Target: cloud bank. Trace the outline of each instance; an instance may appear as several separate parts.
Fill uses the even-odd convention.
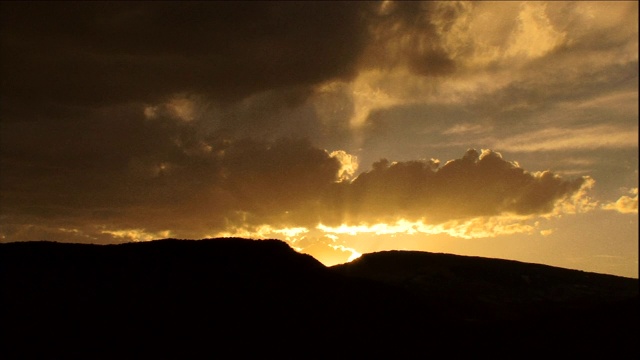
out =
[[[276,141],[214,139],[195,143],[200,151],[185,149],[184,141],[171,142],[163,152],[155,149],[154,154],[165,153],[167,158],[143,156],[110,173],[106,169],[86,170],[76,178],[77,183],[57,182],[58,171],[35,178],[30,186],[47,188],[40,198],[31,200],[20,187],[26,184],[12,184],[4,190],[2,234],[5,240],[18,239],[34,226],[26,224],[64,224],[63,236],[84,234],[90,238],[101,239],[108,235],[118,238],[147,238],[155,233],[183,237],[201,237],[269,226],[274,234],[283,229],[306,229],[318,227],[355,226],[380,223],[393,224],[399,221],[418,222],[432,226],[477,218],[503,216],[530,217],[569,212],[581,203],[589,203],[588,191],[594,181],[587,177],[564,179],[548,171],[528,173],[516,163],[504,160],[500,154],[489,150],[469,150],[461,158],[449,161],[442,165],[436,160],[393,162],[383,159],[374,163],[371,169],[353,177],[354,159],[344,151],[331,152],[317,148],[305,140],[283,139]]]

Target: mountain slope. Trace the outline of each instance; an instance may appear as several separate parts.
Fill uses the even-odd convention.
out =
[[[414,251],[385,251],[376,253],[365,254],[360,258],[350,263],[333,266],[332,270],[347,276],[374,280],[395,286],[432,299],[438,299],[449,304],[459,303],[465,307],[455,310],[459,313],[468,312],[467,316],[473,317],[517,319],[542,307],[573,308],[593,306],[597,304],[608,304],[627,300],[638,296],[638,280],[616,276],[561,268],[544,265],[507,260]],[[472,308],[477,308],[477,313],[471,314]]]
[[[366,254],[359,261],[330,268],[276,240],[214,239],[196,241],[168,239],[142,243],[100,246],[44,242],[0,244],[1,323],[6,330],[0,352],[2,358],[118,358],[141,357],[174,358],[233,356],[326,357],[367,356],[405,358],[419,356],[484,354],[506,358],[533,345],[541,355],[552,345],[557,353],[623,355],[635,348],[637,305],[637,280],[499,260],[410,252]]]

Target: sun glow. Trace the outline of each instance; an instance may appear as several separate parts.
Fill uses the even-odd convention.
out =
[[[359,236],[389,236],[393,237],[397,235],[448,235],[454,238],[465,239],[493,238],[497,236],[519,234],[533,234],[540,231],[540,223],[530,216],[519,216],[510,214],[508,215],[490,216],[451,220],[442,223],[432,224],[423,218],[413,221],[405,219],[399,219],[394,222],[388,222],[349,224],[345,223],[335,226],[331,226],[320,223],[314,228],[298,227],[288,227],[278,228],[265,224],[257,226],[247,226],[239,227],[215,234],[213,237],[245,237],[257,239],[279,238],[285,241],[296,251],[311,255],[327,266],[353,261],[362,255],[362,249],[358,249],[351,240]]]
[[[347,262],[350,262],[362,256],[362,253],[359,252],[352,248],[344,246],[345,245],[330,245],[332,244],[328,245],[328,246],[335,250],[337,250],[345,252],[351,252],[351,254],[347,260]]]
[[[325,233],[348,235],[354,236],[360,234],[390,235],[401,234],[411,235],[420,233],[430,235],[447,234],[453,237],[468,239],[479,238],[495,237],[499,235],[507,235],[521,233],[532,234],[538,223],[529,223],[530,218],[525,216],[502,215],[504,216],[480,217],[462,220],[453,220],[438,224],[427,224],[423,219],[416,221],[410,221],[405,219],[401,219],[391,224],[384,223],[351,225],[343,224],[333,227],[320,224],[315,228]]]
[[[143,229],[124,229],[120,230],[102,230],[101,233],[110,235],[116,238],[127,239],[134,242],[138,242],[151,241],[155,239],[167,238],[170,237],[171,232],[168,230],[152,233],[153,232],[148,232]]]
[[[252,228],[247,227],[235,228],[230,231],[220,232],[212,237],[245,237],[263,239],[280,235],[285,235],[286,240],[295,242],[297,237],[310,231],[304,227],[280,228],[275,228],[267,224],[263,224]]]

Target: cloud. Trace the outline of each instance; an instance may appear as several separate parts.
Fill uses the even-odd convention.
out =
[[[41,186],[48,186],[47,193],[36,202],[25,199],[19,184],[3,177],[3,212],[7,217],[2,228],[10,227],[12,222],[53,224],[62,219],[69,223],[61,227],[79,230],[86,234],[93,232],[100,235],[127,236],[134,234],[157,234],[169,230],[178,237],[202,236],[268,225],[273,229],[314,228],[320,223],[330,226],[384,223],[391,224],[400,220],[424,222],[431,225],[456,220],[507,215],[526,216],[586,211],[578,206],[588,198],[587,189],[594,184],[588,177],[566,180],[548,171],[533,173],[523,170],[515,163],[504,160],[500,154],[489,150],[469,150],[462,158],[449,161],[442,166],[437,160],[397,162],[382,160],[373,164],[373,168],[349,180],[354,165],[352,156],[344,151],[331,152],[316,148],[307,141],[287,139],[271,142],[244,139],[207,144],[219,150],[206,153],[181,153],[172,159],[158,162],[151,157],[131,165],[131,171],[98,172],[104,177],[76,188],[59,184],[44,185],[47,181],[54,182],[53,176],[39,179]],[[97,174],[86,174],[88,180]]]
[[[553,229],[543,229],[545,230],[541,230],[540,233],[543,237],[544,235],[545,237],[550,235],[554,233],[556,231]]]
[[[349,225],[344,224],[334,227],[319,224],[316,228],[328,234],[359,235],[364,234],[387,235],[394,235],[405,234],[409,235],[420,234],[432,235],[445,234],[458,238],[469,239],[494,237],[502,235],[523,234],[531,234],[539,224],[535,223],[528,224],[529,217],[521,216],[505,215],[507,216],[496,216],[478,217],[460,220],[450,220],[440,223],[426,223],[424,219],[416,221],[398,220],[392,223],[384,223]]]
[[[599,125],[595,126],[580,128],[559,128],[551,127],[529,133],[518,135],[499,141],[495,144],[498,148],[513,152],[557,151],[576,149],[621,148],[637,148],[638,144],[638,128],[630,129],[607,125]]]
[[[384,159],[373,164],[373,169],[361,174],[348,185],[333,194],[330,208],[339,210],[329,222],[334,225],[344,223],[357,224],[361,222],[372,223],[392,223],[400,219],[411,221],[425,219],[433,225],[449,220],[485,216],[496,216],[504,214],[525,215],[544,214],[553,212],[557,205],[592,185],[593,180],[587,177],[565,180],[548,171],[530,173],[519,167],[516,163],[505,161],[500,154],[486,149],[481,153],[471,149],[462,158],[449,161],[441,167],[436,160],[423,161],[391,162]],[[578,203],[586,198],[586,194],[581,194],[570,203]]]
[[[306,239],[303,239],[301,246],[298,251],[311,255],[327,266],[331,266],[352,261],[363,255],[351,247],[350,247],[340,243],[335,239],[331,238],[331,233],[322,237],[318,237]]]
[[[115,4],[81,3],[28,5],[17,3],[2,3],[2,93],[10,95],[2,105],[18,112],[15,102],[40,104],[34,111],[48,111],[53,104],[100,105],[122,102],[157,102],[177,92],[203,93],[220,102],[234,101],[255,93],[274,88],[311,85],[329,79],[347,79],[354,75],[357,58],[366,41],[366,25],[362,20],[362,13],[373,5],[365,3],[343,3],[339,4],[282,2],[256,3],[140,3]]]
[[[498,2],[463,3],[444,2],[436,4],[438,15],[432,20],[440,36],[442,45],[458,64],[470,69],[476,70],[489,67],[521,66],[530,61],[543,57],[549,58],[555,56],[557,52],[580,49],[579,55],[588,55],[592,61],[595,55],[602,56],[613,50],[626,54],[620,61],[629,61],[628,56],[638,58],[633,53],[637,46],[637,21],[632,20],[638,12],[637,4],[626,2],[613,3],[597,2]]]
[[[167,230],[156,233],[148,233],[141,229],[126,229],[124,230],[102,230],[101,233],[110,235],[118,239],[125,239],[128,241],[138,242],[145,241],[150,241],[156,239],[170,238],[171,232]],[[78,230],[74,230],[74,232],[78,232]]]
[[[376,16],[370,17],[370,37],[368,45],[364,50],[361,60],[364,68],[388,69],[394,66],[408,67],[415,75],[434,77],[448,75],[455,71],[456,64],[442,46],[441,42],[433,22],[434,18],[441,16],[448,18],[455,15],[447,12],[438,13],[439,4],[428,2],[388,2],[380,4]]]
[[[338,179],[341,181],[348,180],[353,177],[358,169],[359,164],[356,156],[349,154],[342,150],[337,150],[330,153],[330,157],[334,158],[338,160],[340,164],[340,168],[338,171]]]
[[[237,137],[247,136],[274,139],[285,136],[312,137],[318,146],[367,151],[365,130],[369,117],[380,111],[414,104],[456,104],[476,115],[476,126],[496,128],[518,115],[505,109],[533,109],[569,98],[587,100],[606,87],[625,85],[637,90],[637,82],[628,76],[637,68],[637,23],[629,20],[638,12],[636,3],[403,2],[349,2],[340,4],[272,2],[255,4],[193,3],[72,4],[27,6],[19,3],[2,3],[2,94],[3,121],[27,120],[45,122],[77,116],[76,121],[87,116],[88,107],[107,107],[132,103],[143,104],[148,117],[161,115],[198,123],[209,132],[214,128]],[[415,120],[432,118],[427,105]],[[478,145],[504,149],[479,140]],[[455,130],[455,123],[442,125]]]
[[[322,106],[339,105],[352,113],[339,115],[347,123],[353,140],[351,149],[365,162],[368,154],[393,157],[418,156],[418,149],[425,151],[453,146],[490,147],[504,152],[588,150],[591,145],[608,150],[637,147],[637,21],[631,21],[630,14],[637,14],[637,5],[626,3],[568,3],[486,2],[472,3],[435,2],[426,4],[381,5],[379,17],[372,21],[370,47],[365,48],[357,76],[351,80],[332,83],[323,90],[342,100]],[[417,71],[410,63],[419,51],[446,56],[453,65],[446,71],[428,74]]]
[[[443,2],[438,4],[440,14],[455,13],[457,16],[437,16],[434,22],[443,41],[443,46],[450,54],[455,54],[454,59],[469,68],[477,68],[492,65],[503,65],[509,63],[526,61],[544,56],[564,42],[566,34],[558,30],[548,18],[547,3],[514,2],[466,3],[462,4]]]
[[[625,195],[620,197],[617,201],[609,203],[602,205],[602,209],[607,210],[611,210],[616,211],[623,214],[638,214],[638,188],[635,188],[629,191],[630,194],[635,195],[634,197],[627,196]]]
[[[354,249],[345,245],[345,241],[340,241],[338,237],[329,232],[310,229],[304,227],[288,228],[275,228],[267,224],[255,226],[251,226],[246,223],[239,227],[234,227],[222,232],[216,233],[206,236],[207,238],[230,237],[239,237],[255,239],[268,239],[277,238],[287,242],[294,250],[311,255],[327,266],[330,266],[351,261],[362,255]]]

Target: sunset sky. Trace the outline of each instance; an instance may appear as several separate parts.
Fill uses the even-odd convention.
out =
[[[196,239],[229,236],[279,239],[329,265],[345,262],[363,253],[393,249],[416,250],[509,259],[638,278],[638,2],[326,2],[75,2],[0,2],[0,242],[40,240],[106,244],[167,238]]]

